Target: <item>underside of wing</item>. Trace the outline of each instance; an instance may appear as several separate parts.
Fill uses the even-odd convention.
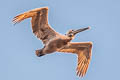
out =
[[[32,24],[32,28],[33,32],[38,38],[42,40],[45,45],[49,40],[53,38],[57,35],[58,35],[58,33],[52,29],[48,23],[48,8],[46,7],[43,8],[40,8],[34,9],[30,11],[26,12],[15,17],[14,17],[13,21],[14,23],[18,23],[27,18],[32,18],[31,22]]]
[[[92,43],[90,42],[82,42],[80,43],[71,43],[62,49],[60,50],[58,50],[58,52],[62,52],[75,53],[78,55],[78,65],[76,71],[77,69],[77,75],[83,77],[86,73],[90,62],[91,56]]]

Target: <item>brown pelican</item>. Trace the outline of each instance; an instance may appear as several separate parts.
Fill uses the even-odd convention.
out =
[[[31,19],[33,33],[41,40],[42,40],[43,44],[45,45],[42,49],[36,50],[36,54],[38,57],[48,54],[58,51],[56,52],[64,52],[76,54],[78,55],[78,65],[76,71],[77,69],[77,75],[83,77],[86,73],[90,62],[91,56],[92,42],[79,42],[73,43],[75,42],[70,42],[74,37],[76,34],[85,30],[89,29],[89,27],[76,30],[69,30],[66,34],[66,35],[59,34],[59,33],[52,29],[48,23],[48,8],[46,7],[42,7],[44,8],[40,8],[34,9],[32,10],[19,15],[15,17],[14,16],[13,23],[15,23],[15,24],[20,22],[25,19],[30,18],[32,18],[32,21]]]

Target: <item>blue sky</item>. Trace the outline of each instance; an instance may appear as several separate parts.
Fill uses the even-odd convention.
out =
[[[120,0],[3,0],[1,1],[0,2],[0,11],[1,9],[0,18],[1,23],[0,36],[0,80],[118,80],[120,79],[119,74],[120,76],[120,50],[120,41]],[[84,27],[91,26],[91,30],[86,31],[81,33],[77,35],[73,42],[80,42],[91,41],[93,42],[92,59],[89,68],[85,77],[81,78],[77,77],[76,74],[77,59],[76,55],[70,54],[54,53],[40,58],[36,57],[35,53],[34,52],[35,50],[43,47],[43,46],[42,42],[37,39],[33,34],[31,28],[30,19],[28,19],[15,26],[12,23],[12,18],[18,14],[35,8],[43,7],[48,5],[49,9],[49,22],[52,27],[58,32],[64,34],[70,29],[76,29]]]

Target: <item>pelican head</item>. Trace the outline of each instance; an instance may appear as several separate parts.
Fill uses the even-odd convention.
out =
[[[74,38],[75,35],[80,32],[84,31],[88,29],[90,29],[90,27],[85,27],[87,28],[76,29],[78,30],[73,30],[73,29],[68,31],[66,35],[67,36],[71,38]]]

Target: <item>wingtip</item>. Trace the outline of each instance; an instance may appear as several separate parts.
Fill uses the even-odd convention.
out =
[[[15,26],[17,24],[16,17],[14,17],[12,21],[13,25]]]
[[[13,25],[15,25],[20,22],[22,21],[18,19],[20,18],[19,17],[20,15],[16,16],[15,16],[12,21]]]

